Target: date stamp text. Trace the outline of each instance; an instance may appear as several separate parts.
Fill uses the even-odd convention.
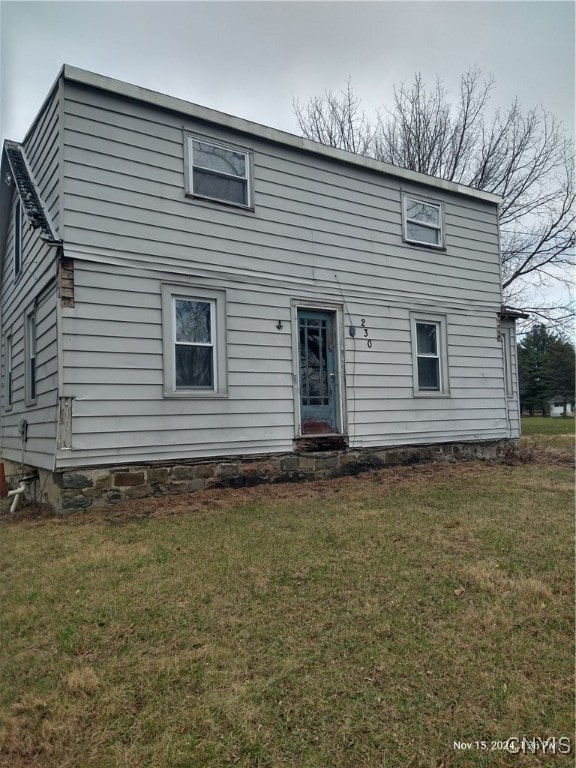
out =
[[[535,755],[568,755],[572,753],[572,740],[565,736],[556,737],[512,736],[505,739],[497,740],[486,739],[467,741],[453,741],[453,749],[461,751],[506,751],[512,754]]]

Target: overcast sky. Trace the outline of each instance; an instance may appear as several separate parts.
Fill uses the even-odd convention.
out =
[[[1,44],[1,137],[21,140],[64,62],[288,131],[297,132],[291,101],[296,97],[303,102],[326,89],[340,89],[349,77],[368,111],[390,100],[393,85],[411,80],[417,70],[432,84],[437,73],[449,88],[455,88],[460,74],[473,66],[495,77],[494,104],[507,105],[516,94],[525,108],[541,105],[562,119],[574,131],[574,3],[549,0],[506,2],[438,2],[431,0],[416,2],[197,2],[33,2],[0,0]]]

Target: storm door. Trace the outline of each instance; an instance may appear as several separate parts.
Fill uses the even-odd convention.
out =
[[[298,309],[297,315],[298,319],[299,381],[301,430],[302,435],[330,434],[338,432],[337,404],[337,394],[335,317],[335,313],[303,309]]]

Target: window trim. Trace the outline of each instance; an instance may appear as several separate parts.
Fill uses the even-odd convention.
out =
[[[434,200],[416,195],[405,193],[402,196],[402,220],[403,240],[407,243],[439,250],[445,249],[444,205],[443,201]],[[408,202],[410,201],[438,208],[439,214],[439,221],[438,226],[433,225],[414,219],[408,218]],[[414,238],[408,235],[408,223],[414,223],[437,232],[438,232],[439,243],[432,243]]]
[[[515,397],[514,384],[512,372],[512,346],[513,334],[511,328],[500,328],[503,358],[503,370],[505,395],[507,400],[514,399]]]
[[[168,398],[205,399],[224,398],[228,397],[227,353],[226,348],[226,292],[222,290],[215,290],[182,284],[162,284],[162,329],[163,351],[163,397]],[[213,339],[214,384],[212,389],[204,388],[177,389],[176,384],[176,360],[175,303],[177,299],[202,301],[211,303],[211,324]]]
[[[22,239],[22,206],[20,198],[17,196],[14,208],[13,243],[13,258],[14,278],[17,279],[22,272],[23,261],[22,254],[23,237]]]
[[[447,319],[445,315],[418,313],[412,313],[411,319],[412,358],[413,366],[413,392],[415,397],[450,397],[450,391],[447,333]],[[433,357],[438,360],[439,388],[434,390],[421,388],[419,382],[418,361],[420,357],[431,357],[427,355],[418,355],[417,328],[419,324],[436,325],[437,354]]]
[[[24,325],[25,343],[25,405],[34,405],[37,401],[38,390],[37,363],[37,317],[36,308],[32,308],[26,312]]]
[[[222,205],[230,206],[243,210],[254,210],[253,199],[253,152],[245,147],[243,147],[197,134],[186,133],[185,147],[186,195],[199,200],[203,200]],[[194,192],[194,155],[193,144],[195,140],[203,143],[239,154],[244,155],[246,166],[245,177],[230,177],[241,179],[246,182],[246,194],[247,200],[246,204]],[[228,176],[222,172],[221,176]]]

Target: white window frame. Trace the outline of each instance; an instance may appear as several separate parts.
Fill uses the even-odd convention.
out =
[[[163,395],[167,398],[186,398],[190,399],[213,398],[223,398],[228,396],[226,336],[226,292],[178,284],[162,284],[162,319],[164,376]],[[181,342],[176,342],[175,305],[177,299],[192,301],[196,300],[209,303],[211,307],[211,346],[213,350],[213,388],[196,387],[192,388],[178,388],[176,384],[176,344]]]
[[[450,397],[448,351],[447,332],[447,317],[443,315],[417,313],[411,315],[411,328],[413,371],[413,384],[414,396],[421,397]],[[438,360],[439,389],[434,389],[420,387],[418,365],[418,360],[422,357],[432,357]],[[421,324],[436,326],[436,355],[418,354],[418,340],[417,327]]]
[[[23,255],[22,220],[22,205],[19,197],[17,195],[14,210],[14,227],[13,254],[14,276],[16,279],[21,274],[22,270]]]
[[[408,194],[404,194],[402,200],[402,214],[403,238],[405,242],[436,249],[445,249],[444,228],[444,205],[442,201],[427,199],[416,195]],[[433,207],[438,209],[438,225],[433,225],[418,219],[408,217],[408,205],[410,201]],[[410,223],[417,224],[438,233],[438,243],[433,243],[415,238],[409,235],[408,228]]]
[[[26,405],[34,405],[37,400],[38,389],[37,342],[37,314],[35,308],[26,312],[24,325],[25,335],[25,399]]]
[[[6,336],[5,347],[5,362],[6,378],[5,387],[6,385],[5,394],[5,410],[11,410],[13,403],[13,398],[14,394],[13,389],[13,338],[11,333]]]
[[[186,177],[186,194],[192,197],[247,210],[253,210],[252,173],[252,167],[253,153],[248,149],[195,134],[186,134],[185,149]],[[245,159],[245,173],[243,177],[231,175],[211,170],[211,172],[222,176],[244,181],[246,185],[246,203],[241,203],[223,198],[210,196],[203,193],[197,193],[194,188],[194,141],[196,141],[239,154],[243,155]]]

